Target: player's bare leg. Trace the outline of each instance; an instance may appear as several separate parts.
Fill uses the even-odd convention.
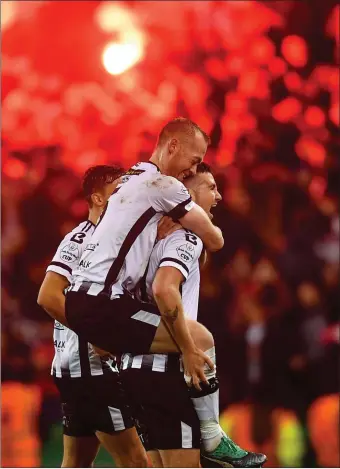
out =
[[[205,377],[209,384],[201,383],[202,391],[198,391],[194,386],[189,387],[192,401],[200,421],[203,450],[202,456],[208,461],[225,464],[230,464],[237,467],[259,467],[264,464],[267,458],[263,454],[251,453],[244,450],[234,443],[223,431],[219,424],[219,400],[218,381],[216,375],[216,361],[214,340],[212,334],[201,324],[196,321],[187,319],[186,322],[190,333],[195,345],[207,355],[215,365],[212,371],[206,364],[205,369]],[[166,326],[161,322],[158,327],[154,340],[151,347],[151,353],[164,353],[166,348],[168,353],[178,353],[178,348],[175,343]]]
[[[76,437],[65,435],[63,437],[63,458],[61,467],[66,468],[81,468],[92,467],[100,446],[100,444],[96,436]]]
[[[168,468],[196,468],[200,467],[200,453],[199,449],[175,449],[173,450],[159,450],[163,464],[163,467]]]
[[[97,437],[103,446],[110,454],[116,463],[117,467],[127,467],[142,468],[148,466],[148,459],[144,448],[140,441],[139,437],[135,428],[130,428],[117,433],[109,434],[101,432],[96,432]]]
[[[149,353],[180,353],[179,348],[173,339],[166,325],[161,321],[157,328],[153,341],[151,345]]]
[[[152,451],[148,451],[147,453],[151,461],[152,465],[152,467],[157,468],[163,468],[163,462],[159,451],[157,450],[150,450]]]

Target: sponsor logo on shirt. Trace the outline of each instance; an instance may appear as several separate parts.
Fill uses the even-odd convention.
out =
[[[129,170],[125,172],[124,176],[139,175],[144,172],[145,172],[144,170],[132,169],[133,168],[129,169]]]
[[[85,250],[87,250],[94,251],[98,245],[98,243],[96,244],[89,244],[87,245]]]
[[[62,352],[65,347],[65,341],[59,340],[54,340],[54,346],[57,351],[58,352]]]
[[[176,249],[178,255],[184,262],[188,262],[193,261],[194,257],[194,248],[191,244],[187,243],[180,246]]]
[[[60,256],[62,260],[66,262],[71,263],[75,261],[79,258],[79,250],[77,244],[73,242],[70,243],[62,248]]]
[[[91,263],[90,261],[82,260],[81,260],[79,264],[79,268],[80,267],[84,269],[86,269],[90,267]]]

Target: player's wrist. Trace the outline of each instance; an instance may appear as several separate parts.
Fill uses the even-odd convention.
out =
[[[191,339],[188,343],[183,344],[183,345],[181,348],[182,354],[189,354],[196,353],[197,349],[196,345],[195,344]]]

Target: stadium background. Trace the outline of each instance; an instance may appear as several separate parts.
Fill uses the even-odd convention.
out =
[[[80,176],[89,165],[115,162],[127,167],[136,160],[149,158],[158,131],[167,120],[179,115],[190,117],[211,134],[212,144],[206,160],[215,166],[223,202],[217,207],[215,220],[225,233],[224,250],[210,257],[202,276],[200,318],[215,335],[221,386],[222,424],[241,445],[268,453],[270,466],[337,466],[339,462],[338,406],[339,299],[337,289],[339,270],[339,216],[337,211],[339,179],[339,8],[336,1],[183,1],[179,2],[1,1],[2,57],[2,378],[2,467],[59,466],[61,459],[61,434],[58,396],[48,373],[53,355],[52,322],[35,302],[46,266],[62,237],[87,215],[80,191]],[[103,452],[97,460],[98,467],[111,465]]]

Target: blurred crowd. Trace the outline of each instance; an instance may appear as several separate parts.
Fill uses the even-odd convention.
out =
[[[66,2],[31,2],[31,7],[12,2],[17,8],[3,32],[2,234],[2,381],[7,383],[9,400],[2,408],[2,422],[13,429],[10,414],[36,408],[40,419],[33,451],[19,450],[3,437],[2,466],[41,465],[41,446],[49,440],[52,425],[60,420],[58,397],[48,373],[53,356],[52,321],[35,302],[46,268],[63,236],[86,217],[87,208],[80,189],[80,175],[92,164],[117,163],[127,168],[136,160],[149,158],[162,124],[180,114],[192,119],[211,135],[212,144],[205,159],[213,166],[223,200],[215,210],[215,221],[225,234],[224,250],[210,256],[202,274],[199,319],[214,333],[217,349],[223,425],[240,444],[269,451],[271,466],[331,466],[339,460],[339,444],[333,438],[337,435],[339,327],[339,210],[340,164],[339,111],[338,32],[339,6],[336,1],[288,1],[246,2],[68,2],[68,15],[63,14]],[[88,51],[98,52],[102,41],[122,32],[105,29],[100,20],[109,6],[146,43],[144,60],[120,76],[110,77]],[[30,403],[12,409],[13,382],[32,392]],[[102,28],[93,33],[94,18]],[[287,451],[283,442],[291,442]]]

